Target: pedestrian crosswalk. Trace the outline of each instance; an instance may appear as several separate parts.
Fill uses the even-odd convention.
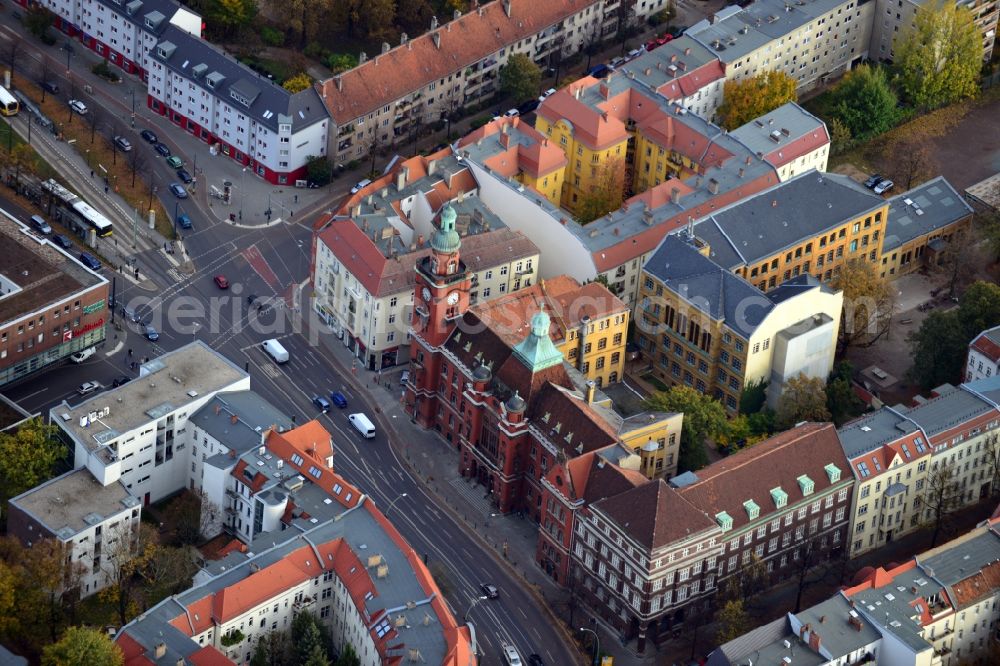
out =
[[[485,496],[487,491],[483,486],[468,480],[458,475],[449,482],[452,486],[462,497],[466,503],[463,509],[470,509],[469,519],[473,518],[472,513],[476,513],[481,518],[485,521],[492,513],[495,513],[495,509]]]
[[[167,269],[167,274],[176,282],[181,282],[186,278],[178,269],[174,268]]]

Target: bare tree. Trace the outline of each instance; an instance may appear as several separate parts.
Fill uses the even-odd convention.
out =
[[[941,532],[944,521],[961,503],[962,491],[958,481],[955,466],[942,460],[934,462],[926,479],[924,494],[918,498],[927,523],[932,524],[933,528],[930,547],[935,547]]]
[[[51,67],[48,56],[42,51],[39,68],[39,75],[41,84],[42,94],[41,100],[44,104],[46,97],[46,85],[48,82],[49,77],[51,73]]]
[[[935,174],[939,172],[938,164],[928,146],[929,142],[925,136],[911,136],[896,141],[890,144],[890,152],[893,156],[894,170],[892,174],[897,184],[908,190],[931,178]]]
[[[137,171],[141,171],[145,169],[148,163],[145,157],[141,153],[142,151],[134,149],[127,154],[128,165],[131,172],[131,187],[135,188],[135,183]]]
[[[23,40],[19,37],[15,35],[6,43],[3,50],[5,60],[10,70],[11,82],[13,85],[15,72],[15,66],[21,55],[23,50]]]
[[[985,265],[986,248],[979,228],[972,223],[956,230],[945,244],[941,252],[939,261],[940,267],[948,277],[949,297],[955,297],[960,288],[966,286],[975,280],[981,266]]]
[[[99,112],[96,106],[92,108],[88,107],[88,112],[85,117],[90,127],[90,143],[93,144],[95,140],[95,136],[98,125],[102,123],[103,119],[103,113]]]
[[[114,605],[119,621],[123,626],[135,613],[135,594],[144,577],[150,575],[150,568],[159,548],[155,531],[148,524],[140,523],[133,529],[131,521],[123,520],[117,526],[105,530],[102,539],[102,555],[100,569],[110,584],[99,592],[103,600]]]
[[[729,572],[719,586],[717,602],[721,605],[730,600],[741,600],[745,606],[749,607],[756,601],[761,592],[768,588],[770,584],[768,571],[763,561],[755,554],[751,554],[750,559],[735,572]]]
[[[986,463],[988,467],[988,472],[990,480],[990,489],[992,496],[997,497],[1000,493],[1000,437],[996,434],[991,434],[986,439]]]

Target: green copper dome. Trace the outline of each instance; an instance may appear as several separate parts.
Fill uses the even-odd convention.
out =
[[[555,346],[549,336],[550,318],[543,310],[533,316],[531,322],[531,332],[525,340],[514,347],[514,355],[527,367],[535,372],[563,363],[563,356]]]
[[[459,251],[461,243],[460,237],[458,233],[455,229],[455,224],[457,215],[453,208],[449,204],[443,208],[440,215],[439,228],[434,231],[431,238],[430,245],[434,251],[443,254],[453,254]]]

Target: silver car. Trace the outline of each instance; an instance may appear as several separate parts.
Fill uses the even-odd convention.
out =
[[[98,382],[92,381],[87,381],[80,385],[77,390],[78,394],[82,396],[85,396],[98,390],[102,387]]]

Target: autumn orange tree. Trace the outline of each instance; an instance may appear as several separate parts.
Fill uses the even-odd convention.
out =
[[[729,130],[733,130],[786,103],[797,101],[796,80],[782,71],[772,70],[742,80],[726,82],[724,88],[724,101],[717,111],[721,126]]]
[[[609,160],[598,168],[589,191],[585,193],[580,198],[577,205],[577,217],[580,222],[585,224],[601,217],[621,207],[624,193],[624,181],[625,167],[624,162],[621,158]]]

